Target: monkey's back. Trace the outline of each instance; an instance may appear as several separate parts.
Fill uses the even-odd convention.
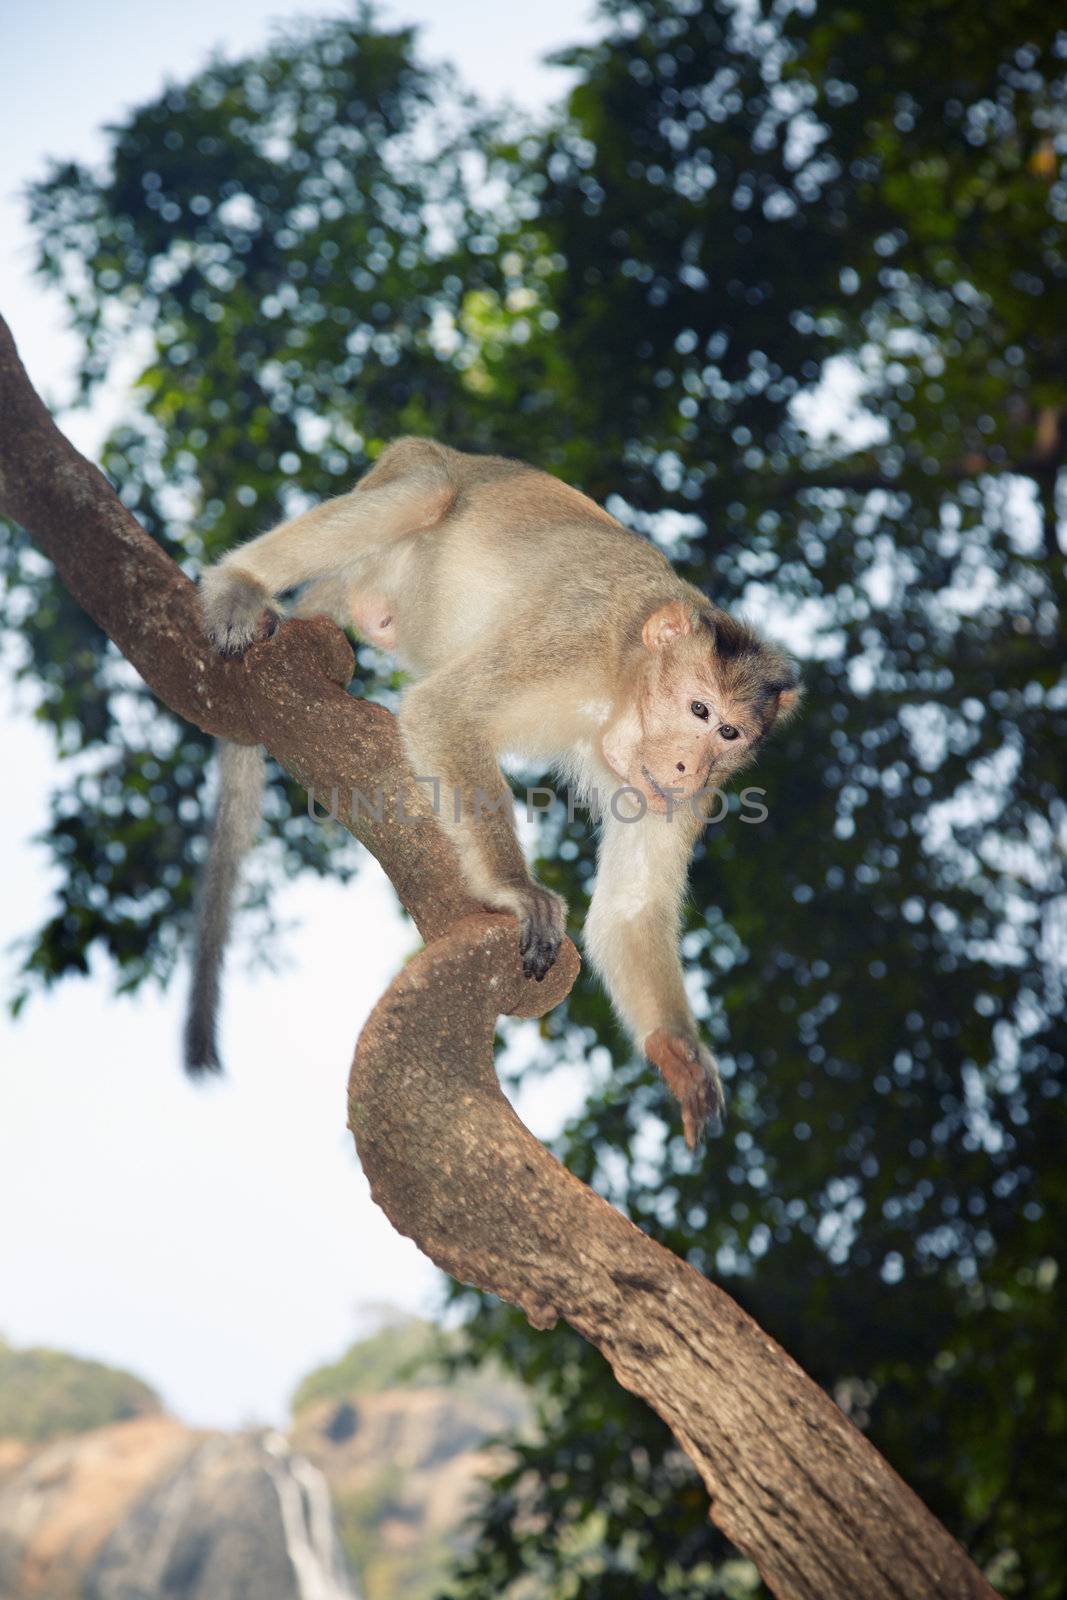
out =
[[[666,598],[686,588],[658,549],[631,532],[588,497],[542,471],[504,458],[475,456],[438,447],[434,467],[445,470],[455,492],[442,519],[385,552],[373,578],[386,592],[397,596],[396,619],[401,655],[420,675],[464,654],[496,632],[537,627],[546,651],[566,653],[577,632],[585,634],[600,618],[616,617],[620,608],[639,610],[649,598]]]

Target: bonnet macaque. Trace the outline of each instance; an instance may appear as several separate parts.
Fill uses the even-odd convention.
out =
[[[515,833],[512,804],[497,760],[509,751],[552,766],[580,792],[602,825],[597,881],[585,927],[584,945],[622,1020],[682,1104],[686,1138],[695,1145],[707,1119],[722,1109],[722,1089],[715,1060],[701,1040],[688,1002],[677,945],[689,859],[706,814],[704,798],[740,768],[799,698],[795,669],[786,657],[678,577],[662,554],[581,493],[518,461],[465,454],[422,438],[393,442],[354,489],[237,548],[201,578],[207,634],[223,654],[238,655],[276,624],[275,596],[303,585],[296,614],[326,613],[397,657],[416,680],[404,695],[398,719],[412,767],[463,801],[441,805],[440,820],[455,840],[470,890],[485,906],[514,914],[526,975],[541,980],[554,961],[564,932],[566,904],[531,876]],[[186,1032],[186,1065],[191,1072],[218,1069],[215,1020],[221,960],[239,862],[254,832],[264,774],[260,752],[223,745],[221,800],[202,893],[192,999]]]

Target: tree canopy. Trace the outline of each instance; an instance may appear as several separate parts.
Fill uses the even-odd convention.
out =
[[[703,0],[603,5],[601,43],[569,54],[574,91],[544,128],[488,116],[370,15],[286,35],[261,59],[214,64],[116,127],[106,171],[59,166],[31,197],[44,271],[67,288],[90,390],[122,350],[140,361],[136,400],[103,461],[140,519],[187,566],[352,480],[389,436],[409,430],[527,457],[579,484],[665,547],[687,576],[781,634],[803,658],[807,708],[757,770],[769,815],[758,828],[730,816],[709,830],[695,866],[684,949],[731,1100],[725,1131],[692,1160],[647,1064],[631,1057],[591,982],[544,1024],[545,1058],[589,1061],[590,1099],[557,1144],[563,1160],[676,1253],[725,1285],[834,1395],[1008,1594],[1053,1600],[1066,1559],[1057,1471],[1067,1420],[1062,1273],[1064,1096],[1063,521],[1067,38],[1036,4],[734,5]],[[206,739],[159,710],[13,531],[2,546],[12,617],[65,763],[48,839],[61,872],[60,905],[27,957],[28,984],[85,969],[94,945],[106,948],[125,986],[172,971],[202,818]],[[474,1350],[497,1353],[540,1389],[543,1426],[495,1488],[458,1593],[600,1596],[760,1592],[706,1520],[704,1494],[658,1423],[567,1329],[535,1334],[513,1310],[469,1296]],[[594,860],[588,828],[552,817],[541,831],[542,874],[581,911]],[[288,866],[348,871],[282,787],[275,806]]]

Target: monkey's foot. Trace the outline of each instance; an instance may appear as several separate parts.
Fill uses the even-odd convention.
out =
[[[254,642],[271,637],[279,625],[280,615],[272,606],[266,590],[257,581],[238,572],[217,569],[205,573],[201,581],[201,602],[206,632],[214,645],[225,656],[241,656]]]
[[[523,959],[524,976],[540,982],[555,963],[565,931],[567,907],[561,897],[539,885],[533,885],[521,892],[517,913],[520,929],[519,949]]]
[[[685,1139],[689,1149],[695,1149],[703,1136],[708,1121],[722,1116],[725,1109],[725,1097],[717,1064],[711,1052],[697,1041],[662,1026],[645,1039],[645,1054],[658,1069],[666,1084],[681,1106]]]

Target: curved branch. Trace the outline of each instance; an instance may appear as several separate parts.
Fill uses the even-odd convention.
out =
[[[519,1305],[537,1327],[563,1317],[605,1354],[620,1383],[646,1400],[665,1420],[709,1487],[713,1520],[755,1563],[775,1594],[803,1600],[977,1600],[995,1593],[955,1542],[825,1394],[724,1292],[651,1240],[561,1166],[522,1125],[500,1091],[493,1065],[493,1038],[499,1014],[537,1015],[564,998],[579,968],[570,943],[542,986],[523,979],[512,920],[480,911],[462,887],[454,854],[406,765],[391,715],[345,693],[353,658],[340,632],[323,620],[289,624],[239,662],[223,662],[202,642],[193,586],[123,507],[101,474],[62,437],[28,382],[5,324],[0,319],[0,511],[21,523],[53,562],[65,584],[170,708],[212,734],[264,744],[307,789],[338,792],[337,816],[375,853],[428,942],[391,985],[362,1031],[350,1080],[350,1124],[375,1198],[395,1224],[447,1271]],[[369,795],[380,785],[388,806],[382,823],[348,801],[353,788]],[[404,827],[388,820],[397,798],[418,821]]]

